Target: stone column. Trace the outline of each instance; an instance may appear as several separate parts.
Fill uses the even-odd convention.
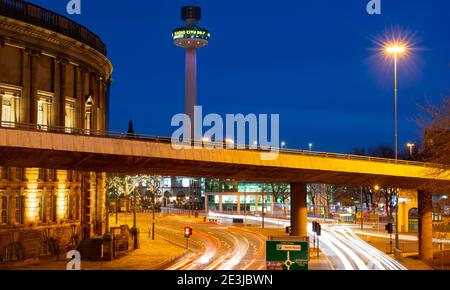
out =
[[[205,202],[204,200],[205,204],[204,203],[205,210],[205,214],[208,214],[208,194],[209,193],[205,192]]]
[[[97,188],[96,193],[96,216],[95,214],[96,220],[96,226],[95,233],[98,235],[103,235],[106,230],[105,217],[106,219],[106,209],[105,205],[106,201],[106,173],[101,173],[97,172],[96,175],[96,184]]]
[[[222,193],[219,193],[219,212],[222,212],[223,210],[222,197]]]
[[[418,195],[419,225],[419,255],[421,260],[428,261],[433,259],[433,250],[432,219],[432,196],[430,192],[426,191],[419,191]]]
[[[22,52],[22,89],[23,89],[20,102],[20,122],[25,123],[30,123],[30,108],[31,86],[31,55],[28,50],[23,49]]]
[[[81,80],[81,75],[79,66],[73,66],[74,72],[74,99],[76,99],[75,108],[75,112],[74,127],[78,129],[83,128],[82,125],[82,118],[81,114],[82,112],[81,108],[83,101],[81,95],[82,97],[81,89],[82,91]]]
[[[68,64],[68,60],[61,58],[57,58],[55,65],[59,69],[55,69],[55,95],[58,100],[59,104],[59,108],[57,108],[58,114],[59,112],[58,118],[53,119],[58,123],[57,125],[62,127],[66,127],[65,120],[66,98],[66,65]]]
[[[305,183],[291,183],[291,218],[292,236],[308,237],[307,236],[307,191]]]
[[[258,201],[259,195],[255,195],[255,213],[259,212],[258,211],[259,199]]]
[[[80,81],[79,79],[80,86],[79,84],[80,96],[79,94],[80,109],[79,113],[80,121],[79,128],[84,129],[86,128],[86,118],[85,120],[86,112],[86,98],[88,95],[88,84],[86,81],[87,69],[84,67],[79,67],[79,73]]]
[[[36,50],[30,49],[25,49],[25,53],[30,55],[29,56],[30,77],[29,80],[30,83],[29,88],[29,123],[36,124],[37,122],[37,111],[38,99],[37,92],[38,88],[37,87],[38,69],[39,59],[40,52]]]
[[[83,232],[83,238],[90,238],[94,235],[93,220],[93,211],[92,213],[93,207],[92,205],[93,201],[93,197],[95,197],[95,174],[91,172],[83,172],[82,181],[82,194],[81,198],[82,202],[82,213],[81,220]]]

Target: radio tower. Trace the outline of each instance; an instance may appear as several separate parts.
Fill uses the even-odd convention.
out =
[[[201,8],[196,6],[186,6],[181,8],[181,17],[183,21],[185,21],[186,26],[174,30],[172,35],[175,45],[185,48],[186,54],[185,83],[185,114],[190,117],[191,123],[191,139],[196,138],[193,134],[194,130],[194,108],[197,104],[197,64],[196,60],[197,54],[197,49],[208,45],[210,37],[210,33],[208,30],[198,27],[197,23],[201,18]]]

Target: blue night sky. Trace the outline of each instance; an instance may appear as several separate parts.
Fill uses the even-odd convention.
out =
[[[171,37],[172,29],[183,25],[179,11],[181,6],[194,3],[203,7],[203,17],[199,25],[211,30],[212,38],[208,47],[200,50],[198,56],[199,103],[207,113],[280,114],[280,135],[290,148],[307,149],[309,141],[315,144],[314,149],[321,151],[347,152],[357,147],[366,147],[393,143],[393,65],[374,57],[376,45],[372,39],[393,30],[410,35],[417,48],[408,58],[400,61],[399,92],[400,144],[420,139],[420,132],[416,119],[420,113],[417,104],[424,104],[426,97],[436,103],[450,92],[450,0],[382,0],[382,15],[367,15],[365,8],[369,0],[331,0],[313,1],[283,0],[214,0],[180,1],[172,0],[130,1],[82,0],[82,15],[69,17],[89,28],[103,39],[108,48],[108,54],[114,65],[114,81],[111,94],[110,130],[126,132],[129,119],[133,119],[137,133],[170,136],[175,128],[170,127],[171,116],[184,111],[184,50],[174,46]],[[35,0],[30,1],[65,15],[66,0]]]

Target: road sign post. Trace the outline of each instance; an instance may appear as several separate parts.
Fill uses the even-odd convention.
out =
[[[309,262],[309,239],[306,237],[269,237],[269,239],[266,243],[266,266],[267,270],[308,270]]]

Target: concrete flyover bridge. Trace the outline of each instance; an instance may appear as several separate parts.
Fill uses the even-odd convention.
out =
[[[358,185],[377,185],[416,190],[431,181],[441,186],[450,186],[450,170],[432,164],[330,153],[281,149],[275,160],[261,160],[261,149],[237,149],[207,148],[201,145],[187,149],[174,149],[170,138],[122,133],[103,132],[46,126],[44,131],[35,125],[25,124],[8,124],[0,129],[0,166],[36,168],[45,168],[86,171],[136,173],[215,178],[231,178],[235,179],[268,182],[285,182],[291,184],[292,198],[292,226],[294,235],[306,236],[306,183]],[[429,259],[432,254],[432,243],[431,196],[429,192],[419,190],[418,199],[420,218],[420,246],[421,254],[424,259]]]

